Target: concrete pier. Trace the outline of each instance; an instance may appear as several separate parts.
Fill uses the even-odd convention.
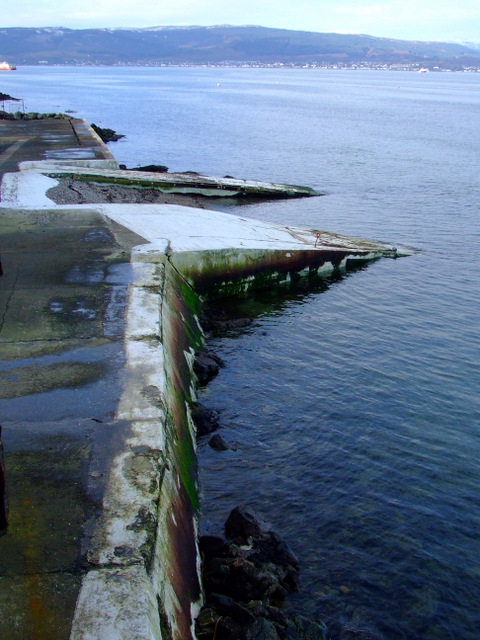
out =
[[[54,205],[47,193],[61,174],[100,175],[109,180],[125,179],[107,148],[83,121],[49,119],[27,123],[0,123],[0,171],[4,172],[0,205],[0,249],[4,273],[0,280],[0,409],[10,503],[9,532],[0,538],[0,611],[9,639],[137,640],[194,638],[194,620],[202,599],[196,536],[197,508],[195,433],[189,406],[196,399],[192,360],[203,339],[198,319],[202,300],[280,284],[295,278],[345,269],[353,262],[409,254],[390,246],[313,230],[271,224],[217,212],[170,205]]]

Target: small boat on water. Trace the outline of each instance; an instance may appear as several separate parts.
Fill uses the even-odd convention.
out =
[[[0,71],[2,70],[13,71],[11,70],[16,70],[16,67],[7,63],[6,61],[2,61],[4,62],[0,62]]]

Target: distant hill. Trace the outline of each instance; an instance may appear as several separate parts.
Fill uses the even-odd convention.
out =
[[[450,43],[405,41],[361,35],[307,32],[251,26],[214,26],[210,27],[157,27],[138,29],[92,29],[78,30],[63,28],[0,28],[0,58],[16,65],[59,64],[90,65],[118,65],[238,64],[247,63],[270,64],[278,63],[299,65],[310,64],[324,65],[339,64],[349,65],[364,62],[371,64],[418,64],[454,68],[471,65],[480,67],[480,51],[464,45]]]

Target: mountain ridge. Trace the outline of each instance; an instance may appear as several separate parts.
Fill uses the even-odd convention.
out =
[[[0,58],[18,65],[54,64],[93,65],[153,65],[238,64],[335,65],[346,66],[364,63],[375,65],[416,65],[459,69],[471,66],[480,67],[480,51],[465,44],[401,40],[360,34],[343,34],[277,29],[252,25],[236,26],[232,25],[192,26],[187,27],[169,26],[155,26],[143,28],[131,28],[73,29],[61,27],[12,27],[0,29]]]

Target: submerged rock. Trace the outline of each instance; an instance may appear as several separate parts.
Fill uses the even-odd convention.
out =
[[[302,616],[295,616],[293,619],[289,620],[288,627],[289,633],[288,638],[292,640],[296,639],[301,640],[327,640],[327,626],[322,622],[317,622]]]
[[[235,540],[245,541],[250,537],[257,537],[261,535],[261,528],[260,524],[253,513],[244,506],[238,506],[232,510],[225,523],[225,532],[228,538]]]
[[[96,132],[103,142],[107,143],[112,141],[116,141],[120,139],[125,137],[125,135],[117,134],[113,129],[100,127],[93,123],[91,125],[92,129]]]
[[[204,536],[200,538],[199,544],[203,562],[203,578],[206,601],[196,623],[196,631],[198,640],[301,640],[326,640],[326,627],[321,623],[299,616],[289,618],[279,608],[288,594],[298,590],[298,559],[276,532],[263,530],[257,518],[247,507],[239,506],[232,510],[225,524],[226,539],[216,536]]]
[[[199,385],[204,386],[218,374],[220,368],[224,366],[223,360],[216,354],[212,350],[204,349],[197,352],[194,360],[193,369]]]
[[[210,447],[217,451],[224,451],[228,450],[232,448],[222,437],[220,434],[215,434],[209,441],[208,443]]]
[[[191,413],[196,429],[197,437],[200,437],[216,431],[219,427],[219,417],[217,411],[210,409],[199,403],[192,403],[191,408]]]
[[[164,165],[151,164],[149,165],[148,165],[137,167],[130,169],[133,171],[147,172],[156,173],[164,173],[168,172],[168,167]]]
[[[201,319],[201,324],[205,331],[224,332],[231,330],[239,329],[250,326],[253,322],[253,319],[244,317],[242,318],[232,317],[223,309],[211,307],[209,308],[205,308]]]

